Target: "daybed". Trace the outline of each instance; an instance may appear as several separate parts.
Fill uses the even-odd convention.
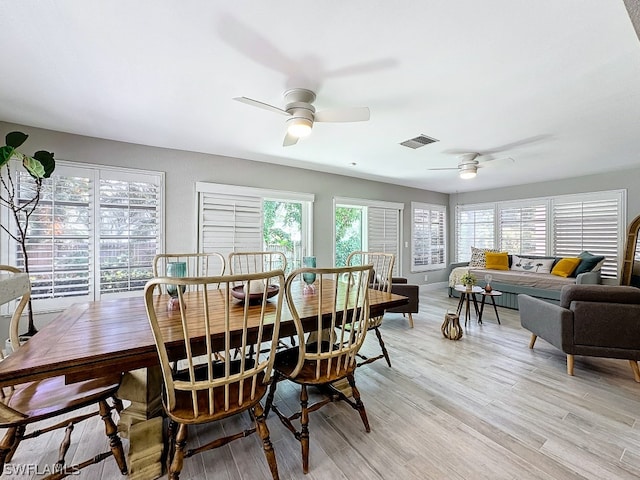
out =
[[[525,294],[554,303],[559,303],[561,290],[565,285],[582,284],[601,284],[600,268],[605,258],[592,255],[588,252],[583,252],[579,256],[570,258],[581,258],[574,270],[567,277],[551,273],[563,257],[554,257],[507,255],[508,263],[507,269],[501,269],[487,268],[479,265],[486,264],[486,260],[481,258],[477,251],[482,249],[472,249],[472,262],[451,263],[449,273],[449,295],[458,297],[459,293],[455,291],[453,287],[460,283],[460,277],[468,271],[474,274],[478,280],[478,285],[484,287],[485,283],[484,278],[487,273],[492,275],[491,285],[493,289],[502,292],[502,296],[494,297],[497,305],[514,309],[518,309],[518,294]]]

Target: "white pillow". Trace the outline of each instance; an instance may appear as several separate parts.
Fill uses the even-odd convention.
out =
[[[553,258],[548,259],[520,257],[516,255],[512,255],[512,264],[510,269],[516,271],[520,271],[534,273],[550,273],[554,262]]]

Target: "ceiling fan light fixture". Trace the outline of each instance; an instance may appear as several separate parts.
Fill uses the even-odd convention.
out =
[[[477,174],[477,165],[461,165],[459,168],[459,177],[462,179],[469,179],[474,178]]]
[[[287,123],[288,124],[287,129],[288,134],[294,137],[298,138],[307,136],[311,133],[312,127],[313,122],[306,118],[299,117],[295,117],[288,120]]]

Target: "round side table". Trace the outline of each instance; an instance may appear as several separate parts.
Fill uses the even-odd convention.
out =
[[[478,323],[482,325],[482,316],[484,308],[486,297],[490,297],[495,313],[498,324],[501,324],[498,313],[494,298],[502,295],[502,292],[494,290],[492,290],[489,292],[483,291],[479,292],[482,296],[480,311],[478,318]]]

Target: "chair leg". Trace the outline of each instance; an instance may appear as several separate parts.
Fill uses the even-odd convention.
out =
[[[574,356],[570,354],[567,354],[567,371],[568,375],[573,376],[574,374]]]
[[[302,460],[303,472],[306,474],[309,470],[309,432],[308,425],[309,421],[308,400],[308,395],[306,385],[302,384],[301,387],[300,399],[301,407],[301,427],[300,438],[302,454]]]
[[[534,345],[536,341],[537,337],[535,334],[532,334],[530,339],[529,348],[532,349],[534,348]]]
[[[99,402],[99,409],[100,415],[105,425],[105,432],[109,440],[110,448],[118,467],[123,475],[126,475],[128,471],[126,463],[125,456],[121,440],[117,433],[117,428],[111,416],[111,409],[105,399]]]
[[[65,461],[65,457],[71,443],[71,435],[74,428],[74,425],[71,421],[65,429],[65,435],[63,440],[59,448],[59,453],[58,460],[55,465],[55,472],[62,472],[64,469]]]
[[[382,352],[383,355],[389,367],[391,367],[391,365],[390,358],[378,327],[375,327],[374,329],[380,345]]]
[[[188,435],[188,425],[184,424],[180,424],[175,437],[174,450],[173,458],[172,458],[168,476],[169,480],[179,480],[179,476],[183,466],[183,464]]]
[[[265,403],[264,413],[266,419],[272,407],[275,393],[279,379],[279,375],[277,371],[274,371],[271,379],[271,383],[268,394]]]
[[[355,401],[355,406],[358,411],[360,415],[366,431],[368,434],[370,431],[370,427],[367,416],[365,407],[361,399],[359,391],[356,387],[355,383],[355,379],[353,374],[347,376],[347,379],[352,390],[352,395]]]
[[[633,372],[635,381],[640,383],[640,369],[636,360],[629,360],[629,363]]]
[[[11,427],[7,429],[7,430],[3,438],[0,442],[0,476],[4,470],[5,463],[9,461],[8,457],[11,453],[17,440],[17,431],[18,427]]]
[[[408,313],[409,322],[410,328],[414,328],[414,322],[412,317],[412,313]]]
[[[6,463],[11,462],[12,458],[21,442],[23,437],[25,433],[26,427],[24,426],[18,426],[16,431],[15,438],[11,447],[4,461]],[[1,476],[1,470],[0,473]]]
[[[167,431],[166,448],[164,463],[166,471],[169,472],[171,465],[175,452],[175,440],[177,432],[178,427],[178,423],[173,420],[169,419]]]
[[[262,406],[258,403],[253,410],[253,414],[257,431],[262,441],[265,454],[272,476],[273,480],[279,480],[276,458],[272,444],[270,440],[270,436],[266,421],[265,415]]]

